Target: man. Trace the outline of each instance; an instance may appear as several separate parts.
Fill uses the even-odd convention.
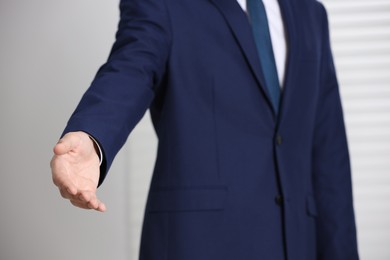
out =
[[[63,197],[69,199],[74,206],[105,211],[105,206],[96,196],[96,187],[101,184],[115,156],[134,127],[149,107],[159,141],[158,153],[145,213],[140,256],[141,260],[235,260],[239,259],[252,260],[312,260],[316,259],[339,260],[358,259],[352,197],[349,158],[338,86],[330,48],[327,18],[323,6],[314,0],[240,0],[121,0],[121,17],[116,41],[106,64],[102,66],[68,123],[62,138],[55,147],[52,163],[53,179]]]

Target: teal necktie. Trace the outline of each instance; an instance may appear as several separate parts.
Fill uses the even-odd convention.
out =
[[[251,22],[252,30],[260,61],[262,71],[265,79],[265,83],[268,90],[269,94],[274,110],[276,114],[278,113],[280,96],[280,85],[277,72],[271,39],[269,30],[268,21],[264,5],[262,0],[247,0],[247,7]]]

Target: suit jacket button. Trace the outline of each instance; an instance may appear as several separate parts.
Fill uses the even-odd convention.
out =
[[[283,141],[281,136],[279,135],[277,135],[276,138],[276,143],[277,145],[281,145]]]
[[[275,198],[275,201],[277,205],[281,206],[283,203],[283,197],[281,195],[277,195]]]

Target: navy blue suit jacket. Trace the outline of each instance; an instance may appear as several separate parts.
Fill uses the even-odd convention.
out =
[[[158,153],[146,208],[140,256],[142,260],[279,260],[285,259],[294,260],[358,260],[351,186],[350,165],[340,97],[330,46],[326,12],[321,4],[313,0],[279,0],[288,40],[288,63],[279,115],[275,115],[268,96],[248,18],[235,0],[121,0],[121,17],[116,40],[107,62],[100,69],[70,120],[64,132],[83,130],[97,139],[105,153],[101,172],[101,183],[115,156],[136,124],[149,108],[158,138]]]

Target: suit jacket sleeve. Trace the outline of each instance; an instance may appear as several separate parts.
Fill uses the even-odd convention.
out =
[[[334,260],[343,259],[358,259],[355,225],[352,197],[350,162],[342,109],[338,85],[330,45],[327,15],[325,10],[321,5],[321,10],[323,17],[323,40],[321,74],[321,87],[319,101],[317,105],[316,125],[315,127],[313,153],[313,172],[314,186],[318,209],[318,220],[317,239],[319,259],[330,259]]]
[[[164,0],[121,0],[120,5],[121,16],[115,41],[107,61],[98,71],[91,85],[83,96],[79,104],[70,119],[64,132],[83,131],[94,137],[100,145],[104,153],[99,184],[101,184],[116,154],[123,145],[131,131],[142,117],[152,102],[156,88],[163,78],[165,66],[169,52],[171,36],[169,20]]]

